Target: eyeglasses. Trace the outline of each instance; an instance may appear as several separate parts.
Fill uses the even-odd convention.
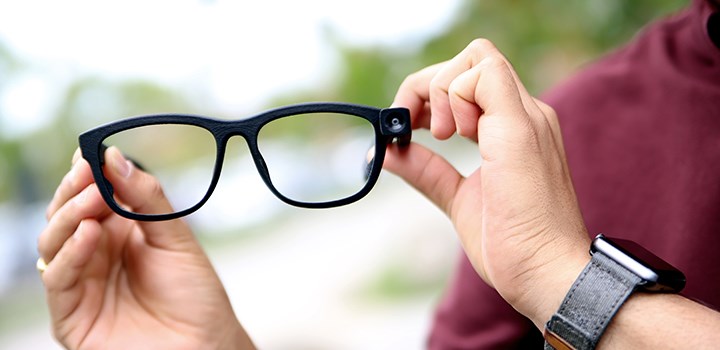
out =
[[[351,203],[364,197],[376,183],[384,160],[386,146],[396,140],[400,146],[408,145],[411,137],[410,112],[404,108],[380,108],[342,103],[305,103],[273,109],[242,120],[229,121],[193,115],[171,114],[149,115],[116,121],[84,132],[78,137],[82,155],[90,165],[94,179],[104,199],[113,211],[126,218],[145,221],[169,220],[187,215],[199,209],[210,197],[218,182],[225,157],[228,141],[234,136],[239,136],[245,140],[251,158],[264,183],[281,200],[291,205],[308,208],[329,208]],[[167,212],[139,212],[122,204],[115,198],[112,184],[105,174],[104,150],[114,145],[142,171],[148,172],[158,180],[174,209]],[[238,200],[251,200],[239,193]]]

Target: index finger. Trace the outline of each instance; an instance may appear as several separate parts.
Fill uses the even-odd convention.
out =
[[[57,211],[61,207],[71,198],[75,196],[94,181],[89,165],[86,161],[78,156],[79,157],[73,159],[73,165],[70,171],[64,176],[48,206],[46,210],[46,219],[50,220],[50,219]]]
[[[442,67],[444,63],[439,63],[427,67],[419,71],[408,76],[401,84],[391,106],[404,107],[409,109],[411,117],[411,124],[414,129],[423,128],[430,129],[430,107],[429,109],[430,95],[429,90],[430,82]]]

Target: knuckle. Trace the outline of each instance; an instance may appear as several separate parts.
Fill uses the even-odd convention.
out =
[[[49,222],[52,217],[53,213],[54,213],[54,209],[52,205],[50,205],[46,208],[45,212],[45,216],[46,222]]]
[[[432,68],[432,66],[430,66],[410,74],[404,79],[400,86],[402,87],[406,87],[413,86],[423,81],[425,76],[431,72]]]
[[[459,98],[463,98],[462,91],[461,82],[456,79],[452,81],[451,81],[447,88],[448,94],[451,98],[457,97]]]
[[[415,72],[410,74],[403,80],[403,81],[400,86],[402,88],[406,87],[411,86],[415,83],[414,82],[419,80],[420,72]]]
[[[498,52],[496,52],[486,56],[493,58],[486,63],[490,67],[494,69],[502,70],[505,74],[512,75],[512,71],[510,66],[503,55]]]
[[[464,82],[459,79],[454,79],[449,85],[447,89],[448,95],[451,103],[475,103],[473,94],[475,90],[471,87],[467,85],[467,82]]]
[[[557,112],[550,106],[541,101],[538,101],[537,104],[547,123],[551,129],[554,134],[558,134],[560,129],[560,124]]]
[[[557,119],[557,114],[554,108],[553,108],[547,104],[540,100],[536,100],[538,106],[543,114],[550,119]]]
[[[510,68],[509,62],[499,49],[498,49],[494,43],[487,39],[481,38],[472,41],[467,48],[467,53],[472,59],[474,63],[472,64],[476,64],[482,61],[486,58],[492,58],[489,60],[485,60],[484,65],[491,69],[498,69],[509,70]]]
[[[472,52],[479,53],[486,53],[497,52],[498,50],[494,43],[488,39],[484,38],[478,38],[471,41],[468,46],[467,49]]]
[[[447,90],[442,86],[442,82],[441,80],[437,75],[430,80],[429,87],[429,89],[432,93],[443,92],[443,93]]]
[[[40,256],[45,257],[47,256],[47,252],[46,233],[42,232],[37,239],[37,250],[40,255]]]

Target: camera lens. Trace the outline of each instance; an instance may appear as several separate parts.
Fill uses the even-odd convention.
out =
[[[402,120],[398,115],[394,113],[389,113],[386,117],[384,122],[386,127],[389,131],[396,132],[401,131],[404,127]]]

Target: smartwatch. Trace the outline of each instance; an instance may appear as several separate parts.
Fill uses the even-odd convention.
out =
[[[625,301],[634,291],[676,293],[684,289],[686,279],[683,273],[633,241],[611,238],[600,234],[593,240],[590,251],[591,260],[578,277],[565,297],[558,310],[547,323],[544,330],[545,349],[594,349],[611,320]]]

